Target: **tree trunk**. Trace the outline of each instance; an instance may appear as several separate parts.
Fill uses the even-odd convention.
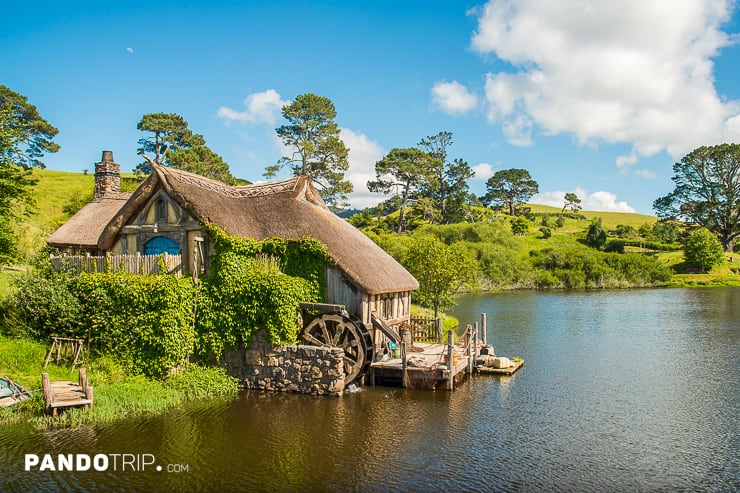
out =
[[[404,216],[406,204],[408,200],[410,193],[410,185],[411,184],[407,183],[405,189],[404,195],[400,209],[399,213],[399,217],[397,227],[397,234],[402,233],[404,228]]]

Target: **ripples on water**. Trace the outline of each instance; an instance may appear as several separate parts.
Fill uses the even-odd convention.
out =
[[[738,423],[740,289],[564,293],[519,293],[461,298],[456,313],[463,323],[475,321],[481,312],[488,313],[490,339],[499,355],[524,357],[526,366],[513,377],[474,377],[453,393],[365,387],[362,391],[335,398],[244,393],[232,401],[201,402],[156,418],[132,420],[111,426],[35,434],[26,430],[0,430],[0,489],[11,491],[666,491],[740,491]],[[23,473],[23,453],[153,453],[159,463],[188,464],[188,473],[131,472],[127,473]]]

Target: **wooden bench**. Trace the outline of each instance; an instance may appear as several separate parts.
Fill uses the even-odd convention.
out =
[[[51,382],[48,373],[43,373],[42,378],[42,384],[45,402],[45,413],[53,416],[57,415],[57,409],[65,409],[73,407],[81,407],[88,409],[93,407],[93,387],[88,384],[88,380],[85,368],[80,368],[79,372],[78,383],[70,381],[63,381]]]

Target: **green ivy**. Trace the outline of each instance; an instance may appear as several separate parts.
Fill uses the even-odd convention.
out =
[[[218,361],[226,350],[248,344],[256,330],[263,329],[271,343],[278,344],[295,344],[301,329],[297,317],[300,302],[320,302],[325,291],[324,269],[330,259],[323,244],[307,238],[295,241],[276,238],[263,241],[228,236],[219,228],[208,228],[216,251],[211,258],[211,272],[196,286],[190,278],[167,275],[139,275],[124,273],[83,273],[77,276],[53,274],[28,277],[20,281],[12,308],[13,333],[47,341],[53,335],[88,339],[90,352],[100,355],[113,355],[133,373],[158,376],[196,356]],[[256,255],[276,257],[275,265],[284,266],[284,272],[254,268]]]
[[[252,239],[229,236],[218,227],[209,227],[209,234],[216,251],[211,264],[212,272],[204,281],[199,298],[199,315],[196,319],[198,337],[196,348],[199,354],[218,358],[226,350],[249,342],[256,329],[264,328],[270,341],[275,344],[293,344],[297,342],[300,329],[297,316],[300,302],[320,302],[325,289],[324,267],[330,260],[324,245],[308,237],[297,241],[273,238],[261,242]],[[251,269],[249,259],[260,254],[267,254],[278,258],[285,267],[285,273],[257,272]]]

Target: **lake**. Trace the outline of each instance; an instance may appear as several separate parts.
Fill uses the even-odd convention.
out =
[[[21,429],[0,429],[0,491],[614,491],[740,491],[740,354],[740,288],[569,292],[525,292],[462,296],[453,312],[464,323],[476,322],[484,311],[488,316],[488,338],[500,356],[523,357],[526,365],[512,377],[473,376],[453,392],[366,387],[338,398],[241,392],[235,399],[198,402],[153,418],[133,419],[107,426],[39,433]],[[45,459],[58,468],[59,453],[90,469],[81,471],[38,470]],[[25,472],[26,453],[38,457],[40,464]]]

